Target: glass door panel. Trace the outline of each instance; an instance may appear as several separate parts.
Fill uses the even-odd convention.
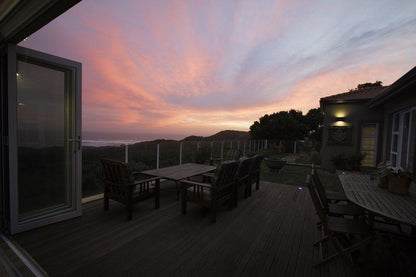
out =
[[[17,138],[18,164],[18,183],[19,221],[59,208],[70,206],[71,166],[71,150],[68,142],[70,133],[66,130],[69,122],[65,112],[66,85],[68,76],[64,71],[19,60],[17,66],[17,124],[18,134]]]
[[[363,166],[374,167],[376,166],[376,157],[377,141],[378,125],[375,123],[369,123],[367,124],[363,124],[361,132],[361,144],[360,148],[362,154],[365,154],[362,164]]]
[[[81,161],[81,82],[81,64],[76,62],[25,48],[11,45],[8,49],[8,63],[14,65],[8,73],[8,93],[9,109],[8,113],[9,147],[10,203],[10,230],[12,234],[81,215]]]

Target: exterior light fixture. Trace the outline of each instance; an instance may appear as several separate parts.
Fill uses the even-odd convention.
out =
[[[346,122],[345,121],[345,117],[336,117],[336,121]]]

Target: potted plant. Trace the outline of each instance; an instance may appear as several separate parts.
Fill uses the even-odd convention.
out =
[[[396,194],[405,195],[409,195],[409,190],[410,184],[412,180],[412,176],[410,172],[399,166],[393,167],[391,161],[385,161],[379,165],[379,175],[380,179],[379,186],[382,187],[385,183],[387,177],[387,187],[388,191]]]
[[[377,167],[377,175],[379,176],[379,180],[378,185],[380,188],[387,188],[388,186],[388,176],[390,172],[392,167],[392,163],[389,161],[384,161],[380,163],[379,164]]]

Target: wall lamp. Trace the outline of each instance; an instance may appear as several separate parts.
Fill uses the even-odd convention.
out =
[[[345,121],[345,117],[336,117],[336,121],[346,122]]]

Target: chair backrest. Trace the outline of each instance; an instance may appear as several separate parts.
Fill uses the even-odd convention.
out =
[[[323,207],[321,202],[317,195],[315,187],[313,183],[313,178],[311,178],[311,174],[307,176],[306,185],[308,188],[312,201],[316,211],[321,222],[325,223],[326,221],[326,213],[324,207]]]
[[[241,155],[241,151],[237,149],[232,149],[228,150],[223,160],[226,161],[232,161],[239,160],[239,159]]]
[[[311,176],[312,174],[312,181],[315,187],[319,198],[326,211],[329,211],[329,207],[327,199],[325,190],[322,184],[316,169],[314,167],[312,170]]]
[[[236,176],[237,171],[240,161],[226,161],[218,165],[213,179],[213,184],[212,182],[213,189],[221,190],[224,188],[226,188],[234,185],[237,175]]]
[[[107,181],[114,183],[121,184],[127,184],[132,182],[133,178],[127,166],[124,162],[108,159],[101,159],[103,172],[102,170],[102,172],[104,180]]]
[[[259,174],[260,170],[261,163],[264,157],[264,155],[255,155],[253,158],[253,159],[250,170],[250,175],[252,175]]]
[[[238,181],[248,178],[250,173],[250,169],[254,158],[246,158],[241,160],[240,159],[240,163],[238,167],[237,173],[237,177]]]

